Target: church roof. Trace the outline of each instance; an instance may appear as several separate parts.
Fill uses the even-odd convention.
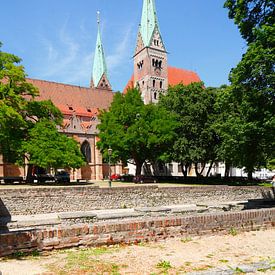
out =
[[[197,73],[187,70],[174,67],[168,66],[168,85],[169,85],[173,86],[181,83],[185,85],[188,85],[195,82],[200,82],[201,80]],[[126,93],[128,88],[133,88],[134,86],[134,76],[133,74],[131,78],[128,82],[123,92],[124,94]]]
[[[71,85],[53,82],[41,80],[33,79],[28,78],[27,81],[32,84],[39,89],[39,95],[35,100],[51,100],[60,110],[64,115],[75,115],[87,117],[93,117],[98,115],[99,109],[108,109],[113,99],[114,93],[109,91],[99,89],[89,88]]]
[[[95,87],[97,87],[101,79],[104,74],[108,77],[107,68],[104,52],[103,45],[102,43],[100,30],[99,11],[98,13],[98,29],[96,45],[94,59],[93,69],[92,78],[94,86]]]

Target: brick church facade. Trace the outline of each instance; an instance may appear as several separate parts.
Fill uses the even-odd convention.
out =
[[[109,81],[103,47],[101,39],[99,19],[98,17],[98,30],[92,76],[90,87],[82,87],[47,81],[32,79],[27,80],[39,89],[40,94],[37,100],[45,100],[50,99],[61,111],[64,117],[63,126],[59,128],[59,131],[77,140],[86,159],[87,165],[75,171],[71,171],[71,179],[104,179],[108,174],[108,166],[103,163],[102,156],[96,147],[97,135],[98,114],[100,109],[108,109],[113,99],[114,94]],[[169,85],[175,85],[181,83],[187,85],[193,82],[197,82],[201,81],[198,75],[194,72],[173,67],[168,66],[167,52],[160,31],[156,11],[155,0],[144,0],[143,5],[141,21],[139,27],[136,46],[133,59],[134,63],[134,72],[123,92],[126,93],[128,88],[138,86],[145,104],[153,103],[157,103],[160,94],[164,94],[167,90]],[[18,167],[4,162],[0,154],[0,176],[26,176],[27,164],[23,167]],[[122,173],[122,165],[117,165],[111,168],[113,173]]]

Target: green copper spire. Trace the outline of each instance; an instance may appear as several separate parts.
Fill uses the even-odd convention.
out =
[[[155,0],[144,0],[143,5],[142,16],[141,20],[140,31],[144,45],[145,47],[150,46],[150,43],[156,26],[158,29],[158,22],[156,13]]]
[[[107,68],[104,53],[103,47],[101,39],[100,28],[100,20],[99,16],[100,14],[101,13],[97,12],[97,16],[98,30],[96,46],[94,58],[93,70],[93,74],[92,76],[94,87],[97,87],[99,83],[99,82],[104,74],[107,78]]]

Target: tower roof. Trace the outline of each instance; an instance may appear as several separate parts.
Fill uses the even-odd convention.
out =
[[[156,11],[155,0],[144,0],[143,2],[142,19],[141,17],[140,31],[145,48],[146,47],[150,46],[150,44],[154,31],[156,27],[159,29]]]
[[[99,13],[98,11],[98,19],[97,17],[98,29],[96,45],[95,53],[94,57],[93,70],[92,78],[94,86],[97,87],[103,75],[105,74],[106,77],[108,77],[107,71],[107,67],[105,58],[103,46],[101,38],[100,28],[100,24]]]

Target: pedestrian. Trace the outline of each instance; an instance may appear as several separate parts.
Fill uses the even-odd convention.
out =
[[[272,187],[275,187],[275,174],[272,179]]]

